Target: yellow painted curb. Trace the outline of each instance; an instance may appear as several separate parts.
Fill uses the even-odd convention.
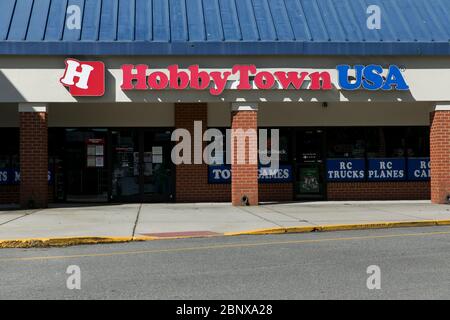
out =
[[[222,236],[225,234],[218,234],[216,235],[202,235],[176,236],[166,237],[162,237],[152,236],[154,237],[146,236],[142,236],[136,237],[132,240],[139,241],[143,241],[162,240],[170,240],[183,239],[202,238],[210,238]]]
[[[320,232],[339,231],[377,229],[412,227],[445,226],[450,226],[450,220],[424,220],[420,221],[407,221],[385,222],[378,222],[363,224],[350,224],[332,225],[310,226],[300,226],[260,229],[250,230],[238,232],[229,232],[222,235],[227,236],[254,235],[286,234],[287,233],[303,233]],[[145,241],[179,239],[195,238],[199,236],[154,237],[146,236],[135,236],[133,237],[72,237],[50,238],[38,238],[11,240],[0,240],[0,248],[24,248],[47,247],[61,247],[79,245],[98,244],[119,243]],[[203,236],[204,237],[216,237],[220,235],[212,236]]]
[[[0,248],[24,248],[47,247],[61,247],[77,245],[93,244],[110,243],[121,243],[133,241],[139,241],[138,239],[134,240],[133,238],[129,237],[62,237],[60,238],[34,238],[28,239],[6,240],[0,240]]]
[[[250,230],[238,232],[229,232],[224,234],[225,236],[248,235],[264,235],[273,234],[296,233],[303,233],[314,232],[319,227],[311,226],[299,226],[297,227],[282,227],[276,228],[260,229]]]
[[[105,244],[112,243],[119,243],[134,242],[158,240],[175,239],[194,238],[195,236],[162,237],[139,236],[135,236],[133,237],[72,237],[50,238],[33,238],[27,239],[5,240],[0,240],[0,249],[13,248],[28,248],[51,247],[63,247],[79,245]]]
[[[374,229],[400,228],[409,227],[447,226],[450,225],[450,220],[423,220],[421,221],[406,221],[384,222],[378,222],[362,224],[351,224],[331,225],[309,226],[302,226],[286,227],[262,229],[251,230],[239,232],[233,232],[225,233],[226,236],[251,235],[267,235],[274,234],[297,233],[322,232],[335,231],[361,230]]]

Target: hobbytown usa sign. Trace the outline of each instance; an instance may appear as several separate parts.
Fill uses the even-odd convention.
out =
[[[329,71],[309,71],[297,69],[291,71],[279,70],[267,70],[259,69],[254,65],[234,65],[231,69],[216,71],[202,69],[197,65],[192,65],[183,70],[175,64],[163,69],[153,69],[149,66],[144,64],[138,65],[126,64],[121,67],[122,74],[121,87],[122,91],[139,90],[164,90],[168,89],[177,90],[208,90],[211,95],[217,96],[222,94],[225,89],[246,90],[271,90],[275,89],[288,90],[333,90],[335,81]],[[379,65],[338,65],[336,68],[338,76],[337,83],[342,90],[356,90],[363,89],[373,91],[378,90],[410,90],[400,69],[392,64],[385,69]],[[65,86],[69,88],[69,92],[74,96],[103,96],[105,89],[105,67],[103,62],[83,62],[73,59],[67,59],[65,71],[60,81]]]

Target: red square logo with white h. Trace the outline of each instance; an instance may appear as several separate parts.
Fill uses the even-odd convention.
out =
[[[69,88],[69,91],[72,96],[103,96],[105,91],[105,66],[103,62],[93,61],[82,62],[75,59],[66,59],[65,62],[66,67],[64,75],[60,80],[61,84]]]

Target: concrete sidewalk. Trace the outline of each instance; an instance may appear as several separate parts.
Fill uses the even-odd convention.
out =
[[[129,204],[92,206],[63,206],[31,211],[9,210],[0,211],[0,240],[37,239],[87,237],[100,237],[123,240],[140,239],[153,239],[192,236],[209,236],[245,233],[280,233],[295,229],[315,231],[327,226],[341,226],[355,225],[361,228],[392,226],[391,222],[411,223],[428,222],[442,221],[442,224],[450,224],[450,205],[434,205],[427,201],[366,201],[364,202],[323,202],[264,204],[257,207],[234,207],[229,204],[221,203],[183,204]]]

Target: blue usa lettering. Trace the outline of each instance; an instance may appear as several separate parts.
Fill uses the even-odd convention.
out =
[[[338,77],[339,86],[344,90],[357,90],[362,88],[370,91],[383,90],[410,90],[399,68],[394,65],[389,66],[385,79],[383,77],[383,68],[379,65],[370,65],[366,66],[362,65],[355,65],[354,68],[356,81],[349,81],[349,71],[351,70],[351,66],[347,65],[337,65]]]

